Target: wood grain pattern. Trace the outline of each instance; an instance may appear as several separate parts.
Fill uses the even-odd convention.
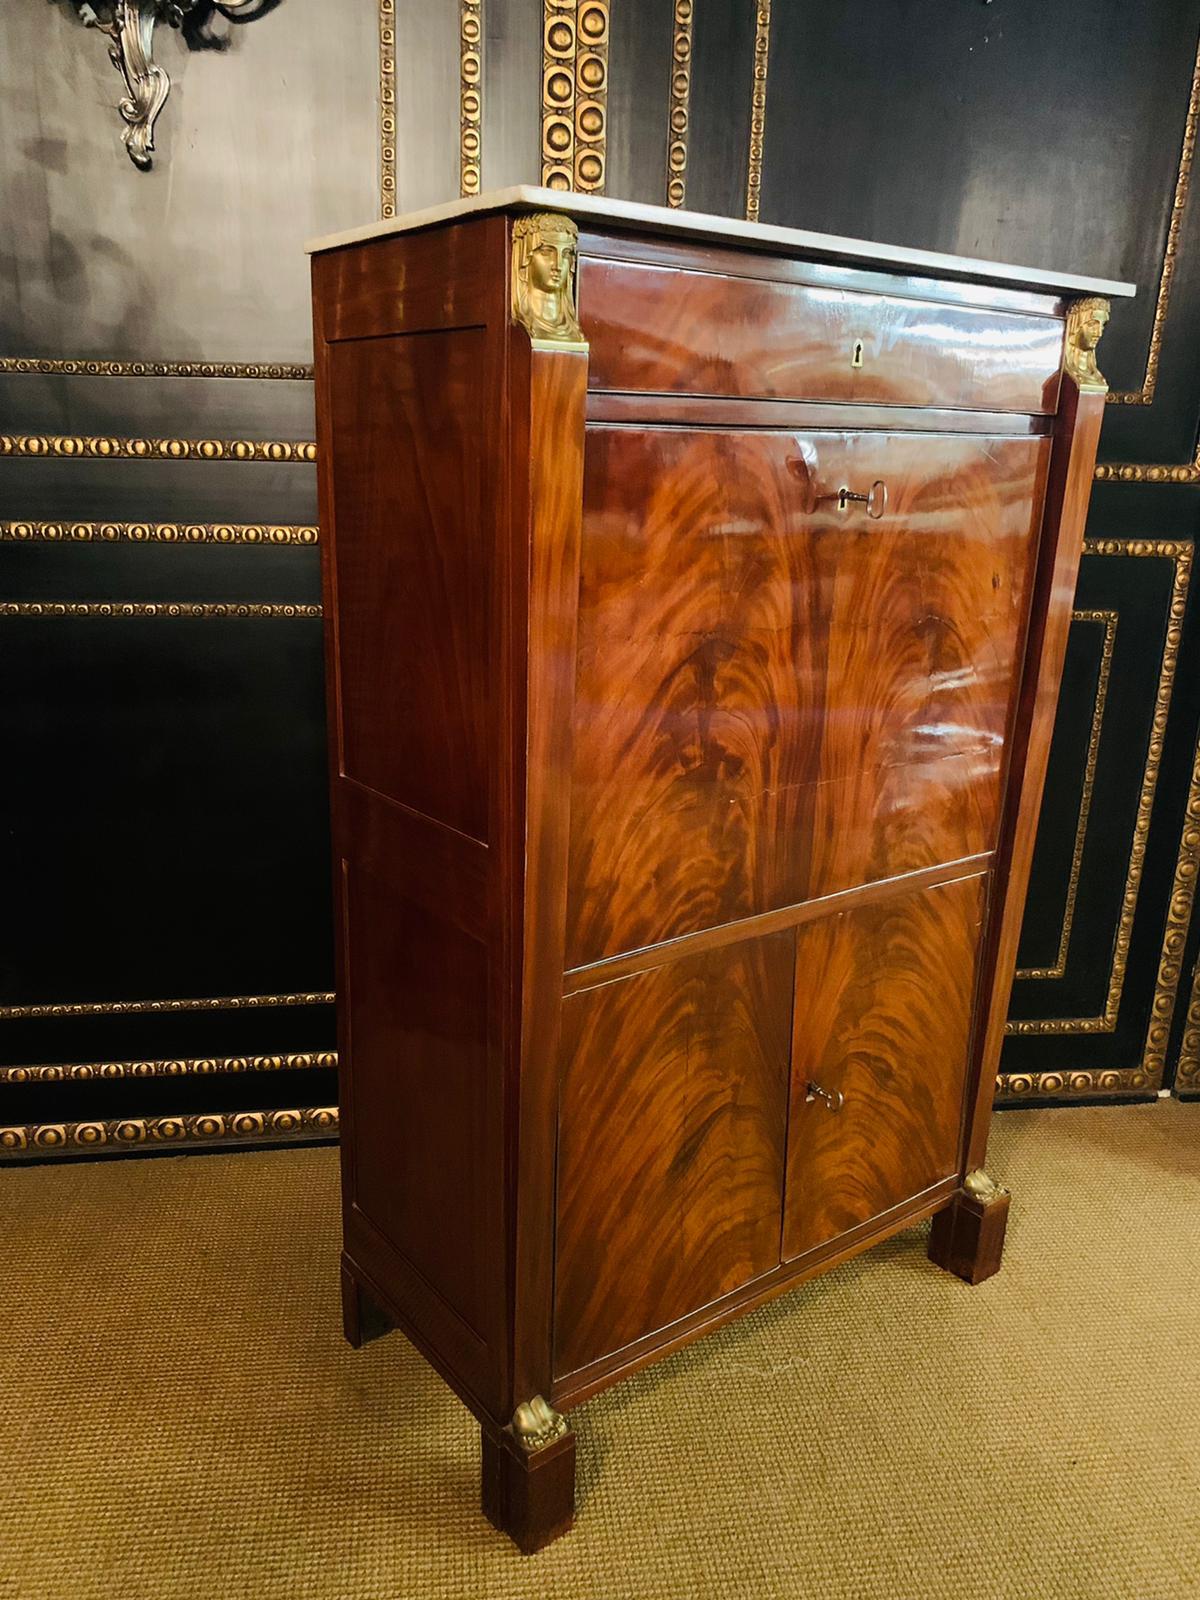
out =
[[[487,1212],[500,1177],[488,1141],[487,1008],[486,947],[395,893],[378,876],[350,867],[344,893],[351,975],[344,998],[348,1042],[354,1064],[356,1129],[354,1206],[482,1341],[495,1320],[501,1279],[495,1262],[487,1260]],[[456,1130],[453,1142],[441,1137],[448,1126]],[[436,1231],[428,1226],[431,1214],[439,1218]]]
[[[572,703],[583,468],[583,418],[588,362],[583,352],[532,351],[522,330],[512,336],[513,425],[523,435],[513,512],[522,522],[515,548],[528,553],[528,680],[525,741],[524,850],[525,875],[520,913],[522,936],[518,1171],[514,1197],[515,1245],[513,1406],[549,1389],[552,1380],[553,1254],[549,1244],[555,1229],[555,1140],[569,830],[564,802],[568,793],[573,733]],[[556,441],[553,450],[540,447],[547,437]]]
[[[825,1244],[957,1172],[979,931],[983,919],[985,877],[978,876],[907,894],[806,925],[797,931],[795,1011],[783,1247],[785,1261]],[[807,1099],[809,1081],[845,1101],[840,1111],[831,1110],[820,1098]]]
[[[778,1263],[794,936],[784,933],[682,961],[569,998],[564,1005],[560,1107],[555,1343],[555,1376],[561,1377],[755,1278]]]
[[[343,773],[381,794],[486,843],[487,811],[486,729],[492,715],[487,630],[490,564],[481,506],[480,438],[484,400],[484,329],[476,328],[336,343],[330,348],[331,472],[337,506],[338,641]]]
[[[1059,320],[749,278],[584,258],[579,296],[584,328],[592,347],[591,384],[602,389],[967,408],[1036,413],[1055,410],[1062,353],[1062,326]]]
[[[1081,393],[1072,378],[1065,376],[1050,463],[1025,663],[1016,713],[1005,807],[1005,825],[999,840],[993,911],[984,953],[981,1004],[983,1017],[972,1074],[965,1171],[984,1165],[988,1132],[1047,769],[1105,401],[1104,393]]]
[[[575,1451],[569,1436],[530,1457],[512,1436],[513,1408],[537,1394],[567,1404],[954,1200],[962,1181],[963,1109],[977,1144],[988,1100],[981,1064],[1002,1020],[1006,940],[1032,837],[1014,810],[1036,804],[1099,414],[1068,385],[1052,418],[1063,308],[1050,298],[968,284],[932,284],[646,237],[591,240],[580,302],[592,356],[532,347],[509,313],[510,216],[336,250],[313,264],[336,883],[347,1330],[357,1340],[395,1324],[481,1419],[486,1513],[527,1549],[570,1525]],[[971,1240],[948,1218],[937,1232],[974,1271],[999,1260],[998,1222]],[[1005,919],[979,956],[985,885],[998,869]],[[804,1098],[810,1076],[847,1099],[836,1116]],[[862,368],[838,345],[864,319]],[[1040,557],[1036,535],[1048,470],[1051,488]],[[874,493],[875,518],[840,492]]]
[[[314,261],[314,325],[335,897],[345,1269],[369,1301],[414,1342],[476,1414],[506,1420],[511,1353],[505,1196],[513,961],[504,935],[523,858],[512,776],[520,741],[512,736],[513,703],[524,696],[523,626],[511,624],[510,585],[525,593],[525,566],[509,554],[511,531],[502,513],[507,472],[505,353],[508,325],[506,220],[493,218],[393,248],[336,252]]]
[[[1005,741],[1024,626],[1046,441],[859,434],[785,434],[592,426],[586,448],[567,954],[572,967],[746,916],[989,850],[996,832]],[[888,483],[888,508],[880,520],[810,501],[845,484],[864,493],[877,478]]]

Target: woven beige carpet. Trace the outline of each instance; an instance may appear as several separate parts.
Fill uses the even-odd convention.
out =
[[[481,1520],[477,1507],[478,1435],[469,1417],[398,1334],[355,1354],[341,1343],[337,1289],[336,1155],[331,1149],[0,1170],[4,1246],[0,1495],[0,1595],[61,1600],[155,1596],[425,1600],[429,1597],[690,1600],[700,1597],[1006,1600],[1196,1600],[1200,1581],[1200,1106],[1006,1113],[996,1120],[990,1167],[1015,1190],[1006,1264],[1001,1276],[973,1291],[926,1262],[924,1229],[914,1230],[618,1388],[576,1413],[581,1463],[576,1531],[538,1557],[523,1559]]]

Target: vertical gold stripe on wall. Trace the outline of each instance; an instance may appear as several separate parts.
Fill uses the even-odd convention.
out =
[[[609,0],[579,0],[576,16],[575,107],[575,187],[583,192],[602,193],[605,185],[607,121],[608,55],[610,15]]]
[[[746,199],[746,220],[755,222],[759,220],[760,195],[764,144],[770,22],[770,0],[756,0],[756,27]]]
[[[379,105],[380,153],[380,216],[386,220],[396,215],[395,88],[395,0],[380,0],[379,16],[380,72]]]
[[[576,34],[575,0],[544,0],[542,108],[542,185],[555,189],[570,190],[573,185],[575,145],[575,78]]]
[[[675,0],[670,93],[667,170],[667,204],[673,208],[683,208],[686,203],[686,182],[688,147],[692,37],[693,0]]]
[[[1161,1085],[1165,1072],[1167,1052],[1195,898],[1200,861],[1200,746],[1197,742],[1187,797],[1183,828],[1181,833],[1143,1056],[1143,1067],[1155,1088]],[[1182,1042],[1178,1075],[1184,1087],[1188,1084],[1187,1056],[1188,1044]],[[1190,1027],[1194,1016],[1195,996],[1194,991],[1187,1020]]]
[[[481,185],[483,64],[482,0],[462,0],[460,24],[460,195],[464,197],[479,194]]]

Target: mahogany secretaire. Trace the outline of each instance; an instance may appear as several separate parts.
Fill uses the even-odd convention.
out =
[[[575,1447],[563,1411],[650,1360],[931,1214],[933,1259],[974,1283],[997,1269],[1009,1199],[981,1167],[1105,392],[1094,353],[1116,285],[524,187],[380,224],[314,246],[316,384],[338,928],[346,1334],[354,1344],[396,1325],[409,1336],[481,1421],[484,1512],[530,1551],[571,1525]]]

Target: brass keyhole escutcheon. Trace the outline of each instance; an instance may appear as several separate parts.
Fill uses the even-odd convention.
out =
[[[854,341],[851,365],[853,369],[862,369],[864,362],[864,345],[862,339]]]

